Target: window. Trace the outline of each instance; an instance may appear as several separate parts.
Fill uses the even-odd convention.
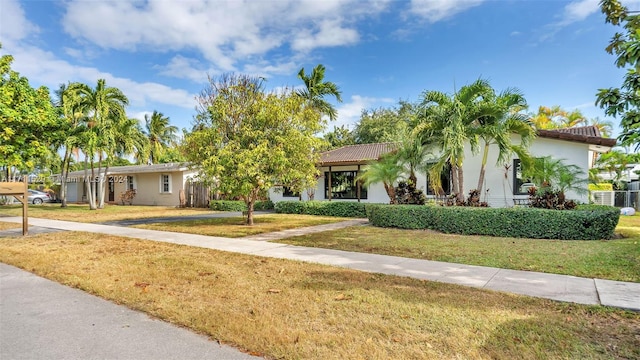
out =
[[[132,176],[127,176],[127,190],[135,190],[134,179],[134,177]]]
[[[160,177],[160,192],[163,193],[171,193],[171,175],[169,174],[161,174]]]
[[[293,192],[292,189],[286,186],[283,186],[283,197],[294,197],[298,198],[300,195],[301,194],[297,192]]]
[[[358,188],[360,192],[360,199],[367,199],[367,189],[361,186],[360,182],[356,180],[358,173],[357,171],[340,171],[336,172],[331,172],[331,199],[358,199]],[[325,172],[325,198],[329,199],[329,172]]]
[[[523,178],[522,171],[522,167],[520,159],[513,159],[513,195],[524,195],[528,194],[528,189],[533,186],[534,186],[529,179]]]
[[[427,171],[427,183],[426,190],[427,188],[426,195],[445,195],[451,193],[451,171],[450,166],[451,165],[447,164],[441,173],[440,176],[441,185],[442,189],[442,193],[436,194],[432,186],[432,181]]]

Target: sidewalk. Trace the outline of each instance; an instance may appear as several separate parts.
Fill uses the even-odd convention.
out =
[[[31,218],[30,225],[54,229],[92,232],[200,247],[246,254],[303,261],[350,268],[363,271],[387,274],[469,286],[560,301],[594,305],[598,304],[632,310],[640,312],[640,283],[623,282],[534,272],[509,270],[496,268],[440,262],[372,254],[359,253],[336,250],[304,247],[266,242],[266,234],[254,241],[250,238],[234,239],[113,226]],[[1,221],[12,222],[21,222],[21,217],[4,217]],[[351,226],[354,222],[345,222],[341,226]],[[334,229],[341,225],[332,224]],[[292,234],[285,231],[283,235]]]
[[[0,359],[203,359],[258,359],[229,346],[219,344],[193,332],[159,320],[154,320],[147,315],[110,302],[84,292],[48,280],[11,266],[0,263],[0,355]]]

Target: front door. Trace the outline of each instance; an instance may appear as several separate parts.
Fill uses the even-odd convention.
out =
[[[115,184],[113,180],[114,179],[110,179],[108,183],[108,201],[110,202],[114,202],[115,200]]]

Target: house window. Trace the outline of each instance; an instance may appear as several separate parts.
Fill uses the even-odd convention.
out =
[[[134,177],[132,176],[127,176],[127,190],[135,190],[134,179]]]
[[[163,193],[171,193],[171,175],[169,174],[161,174],[160,177],[160,192]]]
[[[360,199],[367,199],[367,188],[361,186],[361,182],[356,180],[358,176],[358,171],[339,171],[335,172],[331,172],[331,199],[358,199],[358,188],[360,192]],[[325,198],[329,199],[329,172],[325,172]]]
[[[298,198],[300,195],[300,193],[298,192],[294,192],[290,187],[284,186],[283,187],[283,197],[294,197]]]
[[[440,180],[442,189],[442,193],[437,193],[433,188],[432,181],[428,172],[427,173],[427,180],[426,188],[427,190],[426,195],[445,195],[451,193],[451,168],[449,164],[447,164],[440,174]]]
[[[528,179],[523,177],[522,170],[522,165],[520,159],[513,159],[513,195],[528,195],[528,189],[535,185]]]

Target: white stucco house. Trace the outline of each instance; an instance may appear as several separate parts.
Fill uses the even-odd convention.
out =
[[[105,203],[120,203],[120,195],[129,189],[136,190],[136,195],[132,203],[136,205],[180,206],[180,191],[186,191],[188,181],[196,176],[197,171],[190,169],[187,164],[175,163],[165,164],[118,166],[110,167],[106,175],[108,179],[105,194]],[[67,202],[86,202],[86,187],[84,183],[84,171],[75,171],[69,173],[67,188]]]
[[[388,203],[389,199],[381,183],[375,184],[365,187],[356,180],[359,172],[365,169],[368,163],[379,159],[381,155],[394,150],[394,143],[379,143],[347,146],[322,153],[319,166],[321,174],[316,185],[314,200],[353,201],[373,203]],[[602,138],[596,126],[582,127],[558,130],[539,130],[529,149],[530,153],[536,157],[550,156],[557,159],[563,159],[566,164],[578,165],[586,175],[593,164],[595,158],[594,153],[608,152],[616,143],[615,139]],[[523,179],[520,172],[520,162],[518,158],[514,158],[503,164],[496,164],[497,149],[493,146],[490,150],[481,200],[488,202],[491,207],[512,207],[518,200],[527,198],[526,189],[527,179]],[[465,178],[465,196],[476,187],[481,165],[481,154],[474,155],[468,145],[463,166]],[[273,202],[297,199],[308,200],[308,194],[294,194],[281,186],[270,189],[269,196]],[[426,174],[417,174],[417,187],[425,192],[428,197],[435,197]],[[567,193],[567,197],[583,202],[588,202],[588,194]],[[442,183],[446,192],[450,187],[450,177],[443,173]],[[519,137],[515,135],[512,138],[513,143],[519,143]]]

